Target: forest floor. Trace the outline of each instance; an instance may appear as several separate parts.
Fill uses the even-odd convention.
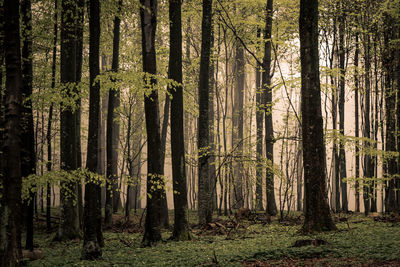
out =
[[[80,261],[82,240],[74,240],[60,243],[52,241],[55,233],[48,233],[43,229],[45,225],[39,225],[35,237],[35,243],[44,256],[42,260],[26,261],[26,266],[400,266],[400,218],[392,216],[382,217],[377,214],[367,217],[361,214],[338,214],[334,216],[338,230],[330,232],[311,235],[305,235],[300,232],[302,217],[296,213],[281,222],[277,218],[273,218],[271,223],[263,214],[250,213],[243,216],[215,216],[214,222],[204,227],[195,226],[196,218],[195,212],[191,211],[189,217],[191,224],[192,240],[184,242],[167,241],[171,234],[171,229],[165,229],[162,234],[165,241],[154,247],[141,247],[142,227],[138,224],[145,222],[141,212],[131,216],[131,220],[127,223],[121,215],[115,215],[113,226],[104,230],[105,246],[103,250],[103,259],[96,261]],[[174,216],[171,212],[170,222]]]

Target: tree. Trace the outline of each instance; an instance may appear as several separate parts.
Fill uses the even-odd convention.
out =
[[[340,9],[339,22],[339,66],[340,70],[339,85],[340,90],[339,105],[339,130],[342,137],[344,136],[345,114],[345,75],[346,71],[345,66],[345,56],[346,58],[345,49],[345,31],[346,15],[344,9],[345,7],[343,1],[340,1],[339,4]],[[339,157],[340,182],[342,202],[342,211],[347,212],[348,210],[347,189],[347,185],[343,179],[347,178],[346,165],[346,154],[344,144],[341,140],[340,144]]]
[[[272,34],[273,0],[267,0],[266,11],[266,23],[264,35],[265,44],[264,49],[264,54],[263,65],[264,71],[262,75],[262,82],[264,90],[265,116],[265,129],[266,133],[265,137],[266,155],[269,165],[266,170],[266,182],[267,204],[266,211],[269,215],[273,216],[277,214],[277,209],[275,199],[273,166],[274,162],[273,158],[274,152],[274,136],[273,132],[272,109],[272,98],[271,75],[271,54],[272,42],[271,38]]]
[[[209,146],[209,73],[210,61],[211,39],[212,17],[212,0],[203,0],[202,27],[200,68],[199,81],[199,108],[198,131],[198,206],[199,224],[204,224],[210,222],[212,217],[211,185],[209,166],[210,165],[209,158],[210,156],[208,152]]]
[[[21,130],[20,126],[21,120],[22,90],[21,56],[20,47],[19,5],[19,1],[9,0],[4,0],[4,34],[5,57],[6,73],[6,92],[5,90],[6,104],[4,142],[2,150],[4,154],[4,198],[7,220],[6,232],[7,240],[6,249],[1,259],[1,266],[17,266],[21,257],[21,230],[20,226],[21,220],[21,189],[22,185],[21,170],[21,147],[20,138]]]
[[[117,109],[120,101],[119,90],[118,88],[110,88],[109,93],[107,119],[107,137],[106,143],[107,163],[106,174],[107,178],[106,189],[105,224],[112,224],[113,199],[117,197],[118,191],[117,193],[118,161],[118,151],[119,129],[119,124],[115,120],[115,109]],[[120,14],[122,7],[122,0],[118,0],[118,14],[114,17],[113,44],[112,71],[117,74],[119,67],[119,53],[120,31]]]
[[[318,38],[318,0],[300,0],[300,16],[299,20],[300,36],[301,83],[301,103],[302,125],[302,138],[305,190],[305,219],[303,227],[303,231],[307,232],[316,231],[327,231],[336,229],[331,217],[327,199],[325,165],[325,147],[323,138],[323,120],[321,110],[321,99],[319,69]]]
[[[263,209],[263,193],[262,186],[263,182],[262,181],[263,173],[262,169],[263,144],[262,140],[263,130],[263,118],[262,95],[263,91],[261,87],[261,72],[262,66],[257,62],[256,71],[256,106],[257,104],[256,111],[256,155],[257,159],[256,174],[256,209],[261,211],[265,209]],[[257,40],[259,40],[261,36],[261,30],[259,27],[257,30]]]
[[[54,17],[53,40],[52,55],[51,78],[51,89],[55,89],[56,73],[57,50],[58,28],[58,0],[54,0]],[[52,101],[50,104],[48,116],[48,123],[46,136],[47,148],[47,159],[46,168],[49,173],[52,169],[52,145],[51,141],[52,137],[52,128],[53,112],[54,104]],[[51,185],[49,181],[46,186],[46,223],[47,231],[51,231]]]
[[[21,160],[21,173],[22,177],[27,177],[32,174],[36,174],[36,161],[34,133],[34,127],[31,96],[32,92],[33,66],[32,41],[31,0],[23,0],[21,3],[22,25],[22,30],[21,32],[23,41],[22,50],[22,80],[23,84],[22,89],[22,95],[23,99],[26,99],[22,108],[22,113],[21,124],[22,128],[21,137],[22,141]],[[34,193],[30,193],[30,199],[26,201],[25,205],[26,211],[26,225],[27,229],[25,249],[33,250],[33,227],[34,205]]]
[[[161,208],[161,200],[164,184],[161,167],[161,147],[158,93],[155,87],[157,83],[156,75],[157,73],[156,62],[155,37],[157,22],[157,0],[140,0],[141,6],[140,10],[142,37],[142,50],[143,70],[145,73],[146,88],[148,92],[144,97],[145,105],[145,113],[147,140],[148,157],[147,164],[148,173],[147,178],[147,210],[145,222],[145,230],[142,242],[143,246],[150,246],[161,241],[160,224],[160,220],[159,216]]]
[[[69,99],[74,99],[76,82],[76,38],[75,25],[76,3],[72,0],[62,0],[61,9],[61,41],[60,77],[63,94]],[[60,159],[61,169],[67,171],[72,171],[77,169],[77,138],[76,122],[77,114],[75,108],[76,101],[73,101],[72,105],[63,104],[60,117],[60,148],[61,152]],[[61,240],[66,239],[74,239],[80,236],[79,229],[79,215],[77,205],[74,203],[78,193],[77,183],[72,179],[66,181],[62,181],[60,191],[62,210],[61,221],[57,238]]]
[[[95,80],[100,71],[99,65],[100,33],[100,4],[99,0],[91,0],[89,6],[89,64],[90,80],[89,119],[88,147],[87,150],[87,168],[91,173],[96,173],[99,154],[98,148],[99,144],[98,136],[99,132],[100,100],[100,86],[99,82]],[[94,260],[102,256],[102,252],[100,246],[104,246],[103,242],[101,224],[101,189],[95,177],[90,177],[86,177],[85,195],[84,220],[84,241],[82,253],[82,259]]]
[[[170,37],[169,79],[172,79],[177,84],[173,83],[168,87],[172,97],[171,104],[171,133],[172,131],[171,140],[172,166],[173,176],[174,206],[174,228],[172,237],[176,240],[186,240],[190,239],[187,217],[187,192],[186,179],[185,154],[183,120],[183,97],[182,74],[182,33],[181,12],[182,0],[169,0]]]

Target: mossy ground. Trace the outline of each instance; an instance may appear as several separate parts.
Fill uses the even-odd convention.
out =
[[[177,242],[173,241],[163,242],[154,247],[148,248],[141,248],[142,235],[138,227],[130,229],[126,228],[112,229],[104,232],[105,243],[102,259],[97,261],[81,261],[82,240],[63,242],[52,242],[52,235],[39,229],[35,238],[35,242],[44,254],[44,259],[27,262],[27,266],[241,266],[245,265],[252,266],[381,266],[385,264],[391,264],[385,266],[400,266],[400,223],[392,222],[381,222],[359,215],[351,215],[341,215],[348,217],[346,221],[336,223],[339,230],[330,232],[304,236],[300,232],[301,225],[294,220],[287,223],[281,223],[275,218],[271,224],[254,224],[245,220],[240,222],[241,226],[225,235],[209,235],[194,228],[191,241]],[[327,241],[328,245],[314,246],[293,247],[294,242],[300,239],[322,239]],[[163,237],[166,241],[171,235],[171,230],[164,230]],[[192,224],[196,220],[194,211],[190,216],[189,220]],[[133,217],[133,222],[139,222],[141,213]]]

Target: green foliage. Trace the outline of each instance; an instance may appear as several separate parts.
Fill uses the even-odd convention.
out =
[[[285,226],[275,221],[269,225],[263,226],[259,224],[253,225],[245,224],[248,230],[227,240],[226,235],[214,236],[194,235],[193,241],[179,242],[167,242],[151,248],[141,248],[141,234],[113,233],[105,232],[105,247],[103,251],[103,259],[95,262],[83,261],[79,259],[81,244],[74,241],[62,243],[52,243],[49,237],[41,233],[38,240],[40,248],[45,253],[45,259],[29,262],[27,266],[200,266],[211,266],[216,259],[221,266],[242,266],[243,261],[253,261],[257,260],[264,261],[279,260],[289,258],[305,259],[310,258],[321,258],[325,259],[334,266],[341,266],[338,258],[345,259],[355,259],[356,263],[361,263],[371,260],[400,260],[399,245],[400,225],[375,222],[371,219],[356,215],[350,215],[348,223],[337,223],[339,231],[306,236],[299,234],[300,226]],[[323,239],[329,244],[317,247],[312,246],[292,247],[296,240],[303,239],[316,239]],[[169,236],[170,232],[164,232],[163,237]]]

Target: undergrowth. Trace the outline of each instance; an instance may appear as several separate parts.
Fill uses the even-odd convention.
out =
[[[241,228],[229,235],[204,235],[194,229],[192,233],[193,240],[182,242],[169,241],[150,248],[141,248],[141,242],[142,234],[113,231],[104,232],[105,243],[102,260],[92,262],[80,260],[82,242],[78,240],[60,243],[52,242],[52,235],[41,231],[36,235],[36,242],[45,257],[40,260],[27,262],[27,266],[228,266],[241,266],[253,262],[265,262],[284,259],[315,259],[327,259],[331,266],[340,265],[341,261],[336,259],[353,259],[357,262],[380,261],[400,261],[400,224],[377,221],[358,215],[350,215],[345,222],[337,222],[338,230],[336,231],[305,236],[300,233],[300,224],[289,225],[273,220],[271,224],[258,224],[244,220],[240,222]],[[328,243],[320,246],[312,246],[293,247],[295,241],[300,239],[321,239]],[[166,229],[163,233],[163,237],[166,241],[172,233]],[[196,218],[190,218],[193,222]]]

